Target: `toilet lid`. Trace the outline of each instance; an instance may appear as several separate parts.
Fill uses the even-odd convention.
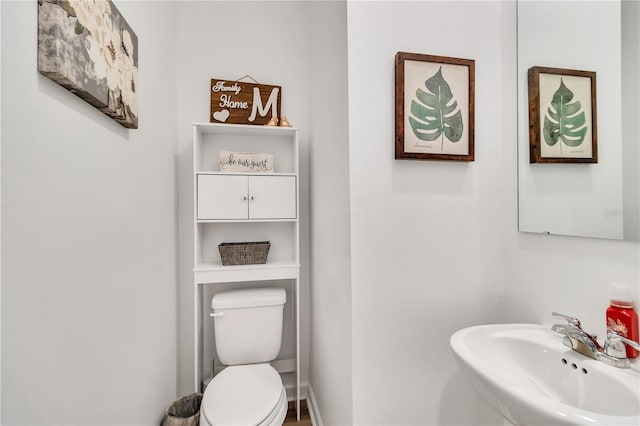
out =
[[[282,390],[282,382],[279,374],[268,364],[253,364],[247,365],[229,366],[216,375],[205,391],[202,402],[201,410],[209,423],[213,425],[257,425],[269,416],[278,403]]]

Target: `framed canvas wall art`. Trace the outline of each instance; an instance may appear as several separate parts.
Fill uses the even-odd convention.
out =
[[[397,52],[395,61],[395,159],[402,159],[469,161],[474,161],[475,60],[401,52]]]
[[[597,163],[597,115],[596,92],[596,72],[534,66],[528,70],[529,126],[530,163]]]
[[[134,129],[138,128],[139,111],[138,106],[138,40],[135,33],[111,0],[100,1],[76,0],[63,1],[49,0],[38,0],[38,71],[92,105],[125,127]]]

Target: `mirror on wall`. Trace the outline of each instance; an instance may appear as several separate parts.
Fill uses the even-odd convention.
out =
[[[518,144],[519,230],[523,232],[638,241],[640,214],[639,206],[638,144],[640,133],[640,91],[638,83],[640,56],[640,3],[632,0],[566,1],[517,0]],[[571,145],[581,142],[569,139],[578,133],[581,120],[565,120],[566,140],[562,136],[553,138],[551,134],[561,132],[560,116],[572,118],[593,105],[596,121],[593,130],[597,138],[597,162],[530,162],[529,108],[538,108],[540,131],[547,132],[549,137],[546,141],[543,132],[538,143],[565,149],[564,154],[571,152]],[[556,76],[558,81],[546,85],[552,92],[544,98],[556,105],[541,105],[542,94],[529,105],[528,71],[533,67],[574,71],[595,72],[595,97],[589,100],[589,92],[578,87],[568,96],[566,89],[577,83],[574,75]],[[559,121],[545,123],[545,114],[554,116]]]

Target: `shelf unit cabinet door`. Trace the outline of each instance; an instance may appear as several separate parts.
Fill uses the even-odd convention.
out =
[[[223,220],[248,219],[248,203],[247,196],[248,186],[247,176],[209,175],[198,175],[197,190],[197,214],[198,220]]]
[[[249,215],[249,219],[295,219],[297,215],[296,180],[296,176],[249,176],[249,196],[250,200]]]

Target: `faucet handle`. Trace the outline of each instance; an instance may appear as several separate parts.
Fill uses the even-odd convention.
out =
[[[621,335],[614,331],[612,331],[607,334],[607,338],[605,342],[604,349],[605,354],[617,358],[627,358],[625,344],[630,346],[637,350],[640,350],[640,344]]]
[[[625,343],[635,348],[640,349],[640,344],[624,337],[613,331],[608,333],[604,344],[604,348],[597,359],[609,365],[619,368],[630,368],[630,362],[627,357]]]
[[[577,328],[581,328],[581,325],[580,320],[574,317],[559,313],[555,312],[552,312],[552,316],[558,319],[562,319],[566,320],[569,324]]]
[[[621,359],[626,359],[626,348],[621,339],[621,336],[614,332],[609,332],[604,344],[604,354],[610,357]]]

